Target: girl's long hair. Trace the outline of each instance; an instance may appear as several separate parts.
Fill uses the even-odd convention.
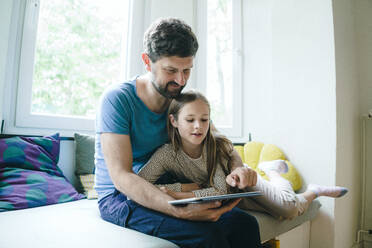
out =
[[[217,129],[212,125],[210,120],[210,125],[208,129],[207,134],[202,144],[205,145],[207,157],[206,159],[207,163],[207,169],[209,185],[214,186],[213,179],[216,169],[217,165],[220,165],[226,175],[230,172],[229,164],[231,156],[231,152],[233,151],[233,143],[224,136],[218,133]],[[187,104],[195,101],[200,100],[207,104],[210,113],[210,105],[206,97],[199,92],[192,90],[185,92],[180,94],[177,98],[172,100],[168,110],[168,117],[167,126],[169,138],[173,147],[176,153],[182,146],[182,141],[179,133],[177,128],[173,127],[170,120],[169,116],[172,115],[177,122],[178,120],[178,115],[181,109]]]

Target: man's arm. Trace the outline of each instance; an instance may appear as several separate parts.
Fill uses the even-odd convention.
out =
[[[124,135],[109,133],[103,133],[101,136],[101,142],[105,161],[111,178],[114,184],[116,189],[123,193],[138,203],[146,207],[150,207],[153,209],[164,212],[170,212],[169,205],[167,203],[168,200],[174,200],[170,197],[160,192],[155,186],[133,173],[132,168],[132,164],[133,160],[130,139],[129,135]],[[148,206],[150,202],[152,206]]]
[[[132,170],[132,150],[129,136],[111,133],[103,133],[100,137],[105,161],[111,178],[115,186],[115,188],[129,197],[134,201],[144,206],[164,213],[172,216],[184,219],[204,221],[217,221],[222,214],[230,210],[238,204],[239,200],[233,202],[229,204],[221,206],[221,202],[215,202],[200,204],[190,204],[185,207],[176,207],[168,204],[168,200],[175,200],[172,197],[164,193],[153,185],[137,175]]]

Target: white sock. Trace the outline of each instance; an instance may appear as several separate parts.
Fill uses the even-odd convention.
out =
[[[269,171],[274,171],[280,174],[282,174],[288,172],[288,167],[287,163],[283,160],[275,160],[271,161],[266,161],[259,163],[258,168],[268,174],[271,172]]]
[[[348,189],[344,187],[334,186],[326,186],[313,184],[309,184],[307,188],[307,190],[314,192],[317,196],[317,197],[322,196],[326,196],[336,198],[341,197],[347,193],[348,191]]]

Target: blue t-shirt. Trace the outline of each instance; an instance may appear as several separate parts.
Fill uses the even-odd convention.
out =
[[[168,139],[166,126],[167,114],[167,110],[160,114],[155,113],[150,110],[137,95],[136,90],[136,78],[131,81],[114,85],[106,90],[101,97],[99,107],[96,118],[95,160],[95,188],[100,199],[114,191],[114,186],[109,175],[108,170],[103,157],[100,140],[101,133],[113,133],[129,135],[132,147],[133,163],[133,170],[136,174],[148,160],[158,147],[166,143]]]

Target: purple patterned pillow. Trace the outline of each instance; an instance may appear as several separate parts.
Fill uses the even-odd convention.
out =
[[[61,170],[57,165],[59,157],[59,147],[60,145],[59,134],[47,137],[16,137],[0,139],[0,212],[3,211],[27,208],[72,201],[84,198],[83,194],[79,194],[64,176]]]

